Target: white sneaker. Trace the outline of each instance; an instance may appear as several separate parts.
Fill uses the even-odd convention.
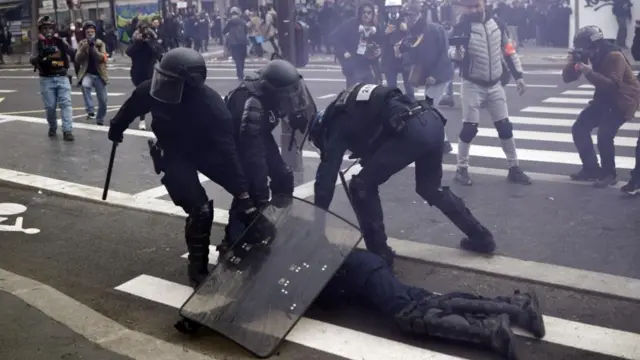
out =
[[[139,130],[146,130],[146,125],[144,121],[140,121],[139,124]]]

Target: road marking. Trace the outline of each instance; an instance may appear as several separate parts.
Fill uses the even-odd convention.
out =
[[[568,133],[546,132],[533,131],[513,130],[513,135],[516,140],[531,140],[549,142],[574,143],[572,134]],[[615,136],[615,146],[632,147],[636,148],[637,138]],[[498,137],[496,129],[486,128],[478,128],[478,136],[496,138]],[[597,135],[592,135],[592,139],[594,143],[597,143]]]
[[[595,91],[587,90],[568,90],[563,92],[562,91],[561,95],[566,95],[585,96],[593,96],[594,92]]]
[[[306,199],[314,195],[314,190],[315,180],[308,182],[297,187],[294,192],[294,196],[301,198]],[[358,165],[354,165],[349,170],[344,173],[345,179],[348,183],[352,176],[358,173],[362,168]],[[341,185],[341,181],[339,177],[335,184],[336,186]],[[303,157],[311,157],[309,153],[305,155],[303,151]]]
[[[6,99],[4,97],[0,97],[0,103],[4,101]]]
[[[456,249],[389,238],[390,244],[398,255],[435,264],[482,272],[490,274],[579,290],[636,301],[640,300],[640,280],[550,264],[532,262],[500,256],[486,257],[479,256]],[[147,212],[182,217],[187,217],[182,210],[169,201],[154,199],[142,199],[134,196],[110,190],[108,201],[101,201],[103,189],[6,169],[0,169],[0,180],[20,186],[24,186],[91,201],[96,203],[117,206]],[[527,173],[535,181],[549,181],[571,183],[567,176],[533,173]],[[497,176],[506,176],[507,171],[502,169],[491,169],[472,167],[469,173]],[[228,209],[214,209],[214,223],[224,226],[228,221]],[[455,165],[445,165],[444,169],[448,171],[455,170]]]
[[[4,90],[0,89],[0,93],[13,93],[17,91],[18,90]]]
[[[307,78],[305,77],[304,81],[311,82],[339,82],[344,83],[346,79],[330,78]],[[559,85],[541,84],[527,84],[527,88],[557,88]],[[0,79],[38,79],[38,76],[0,76]],[[224,80],[235,81],[239,80],[235,77],[208,77],[207,81]],[[110,76],[109,79],[112,80],[125,80],[130,81],[130,77],[126,76]],[[516,87],[516,84],[508,84],[507,87]],[[460,85],[460,82],[454,82],[454,85]],[[400,85],[404,82],[399,81]]]
[[[11,112],[4,113],[0,113],[0,116],[8,115],[13,116],[13,115],[32,114],[43,113],[45,112],[44,108],[39,110],[30,110]],[[70,110],[74,111],[85,110],[85,108],[83,107],[77,107]],[[120,105],[111,105],[106,107],[110,108],[118,108],[122,106]],[[60,111],[61,110],[57,109],[58,117]],[[78,117],[79,116],[75,116],[74,118]],[[85,116],[87,115],[83,115],[81,116]],[[39,118],[35,118],[33,119],[37,119]],[[23,121],[25,120],[21,120],[19,121]]]
[[[307,318],[302,316],[299,321],[286,337],[287,341],[352,360],[360,360],[365,357],[372,360],[404,360],[409,359],[462,360],[463,358],[443,354],[380,337]],[[148,275],[141,275],[115,288],[116,290],[171,307],[179,309],[193,292],[193,288]]]
[[[137,198],[142,199],[150,198],[156,199],[164,196],[168,194],[165,186],[161,185],[138,193],[133,195]],[[201,184],[209,181],[209,178],[202,174],[198,172],[198,179]]]
[[[108,106],[108,108],[106,111],[106,113],[119,110],[121,106],[119,105],[116,105],[112,106]],[[72,116],[72,119],[82,118],[87,116],[87,114],[80,114],[82,115],[78,115]],[[74,125],[75,127],[75,122]]]
[[[515,124],[530,125],[549,126],[568,127],[572,127],[575,122],[575,119],[541,118],[543,117],[531,117],[509,116],[509,121]],[[640,123],[633,123],[627,122],[620,127],[620,130],[640,131]]]
[[[584,84],[579,86],[578,87],[578,88],[585,89],[595,89],[594,85],[588,84]]]
[[[302,317],[299,322],[301,330],[297,324],[286,338],[289,341],[341,356],[360,360],[366,354],[368,359],[373,355],[372,359],[419,359],[424,358],[441,359],[433,356],[447,356],[424,349],[325,323],[316,320],[310,323],[308,318]],[[640,335],[632,333],[585,324],[548,316],[544,316],[546,336],[540,341],[627,359],[640,359]],[[179,309],[193,292],[190,287],[148,275],[141,275],[115,288],[116,290],[169,306]],[[355,342],[359,344],[347,353],[335,351],[343,347],[333,347],[337,344],[351,344]],[[518,335],[529,338],[534,338],[525,331],[515,330]],[[315,338],[314,345],[309,344],[306,339]],[[315,343],[322,346],[314,347]],[[451,357],[442,357],[446,359]]]
[[[520,112],[544,113],[564,114],[569,115],[579,115],[585,108],[571,108],[549,107],[545,107],[531,106],[520,110]],[[636,112],[635,115],[636,118],[640,118],[640,112]]]
[[[521,161],[530,161],[559,164],[580,165],[582,164],[577,153],[570,152],[542,150],[522,148],[518,148],[518,156]],[[495,146],[478,145],[474,144],[471,148],[471,156],[504,159],[504,153],[501,147]],[[620,169],[633,169],[635,166],[635,157],[616,156],[616,166]],[[39,118],[16,116],[5,116],[5,118],[9,118],[20,121],[45,124],[46,120]],[[109,127],[78,123],[73,126],[77,128],[107,132]],[[156,138],[151,131],[147,131],[128,129],[125,134],[150,138]],[[302,156],[319,159],[319,154],[313,151],[304,150]],[[453,150],[451,154],[457,154],[457,143],[452,143]],[[549,178],[555,178],[554,174],[543,174],[551,176]],[[343,160],[349,160],[346,155]]]
[[[336,94],[326,94],[328,95],[323,95],[316,98],[318,99],[325,99],[332,98],[336,96]]]
[[[181,345],[175,345],[136,331],[131,330],[51,287],[43,283],[0,269],[0,290],[8,292],[92,342],[101,347],[119,354],[135,359],[173,360],[177,359],[186,360],[216,360],[215,357],[204,355],[188,349]]]
[[[542,101],[543,103],[547,103],[568,104],[577,104],[584,105],[588,104],[591,100],[592,99],[584,98],[573,98],[555,97],[551,97]]]
[[[125,93],[113,92],[115,93],[108,92],[107,94],[108,98],[110,96],[122,96],[127,94]],[[84,94],[81,92],[72,91],[71,94],[71,95],[76,96],[81,96]]]

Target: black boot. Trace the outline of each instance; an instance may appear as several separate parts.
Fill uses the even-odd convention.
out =
[[[189,262],[188,267],[188,276],[191,286],[195,288],[208,277],[208,268],[210,237],[214,213],[213,212],[213,201],[209,201],[203,208],[197,209],[194,213],[189,215],[187,219],[185,229],[186,241],[189,254],[188,257]]]
[[[532,292],[523,294],[516,290],[513,297],[500,297],[493,299],[480,297],[474,298],[469,298],[453,296],[451,297],[444,296],[439,298],[433,296],[430,300],[431,306],[441,308],[449,309],[454,313],[464,313],[492,315],[496,315],[507,314],[513,323],[528,331],[538,338],[544,337],[545,333],[545,329],[544,322],[536,294]]]
[[[481,253],[489,254],[494,252],[496,247],[493,237],[490,231],[479,222],[465,205],[462,199],[458,197],[447,187],[442,187],[438,195],[438,199],[432,199],[430,203],[440,209],[447,218],[463,232],[467,237],[462,239],[460,243],[460,247],[466,250]]]
[[[395,316],[396,323],[404,333],[420,336],[429,336],[477,344],[491,349],[509,360],[518,360],[515,337],[511,329],[508,315],[502,315],[495,317],[482,317],[464,316],[430,307],[423,302],[413,302]]]
[[[522,293],[518,290],[515,290],[513,297],[499,297],[494,300],[500,301],[517,306],[519,310],[513,313],[508,313],[512,322],[531,333],[537,338],[542,338],[545,336],[546,332],[543,315],[540,309],[539,302],[536,294],[534,291]]]

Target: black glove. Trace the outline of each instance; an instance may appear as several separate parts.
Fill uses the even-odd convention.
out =
[[[243,235],[243,240],[248,243],[255,244],[272,239],[275,235],[275,226],[266,218],[262,215],[261,208],[255,205],[255,204],[251,198],[247,198],[243,199],[236,199],[237,203],[237,213],[239,218],[248,229],[248,231]]]
[[[120,143],[123,141],[123,132],[118,129],[114,126],[110,126],[108,133],[108,139],[113,142]]]

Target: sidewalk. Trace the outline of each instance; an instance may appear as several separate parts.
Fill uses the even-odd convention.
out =
[[[68,359],[115,360],[133,359],[105,349],[92,342],[52,319],[40,311],[26,303],[17,297],[5,291],[0,291],[0,330],[0,359],[34,359],[45,360]]]

